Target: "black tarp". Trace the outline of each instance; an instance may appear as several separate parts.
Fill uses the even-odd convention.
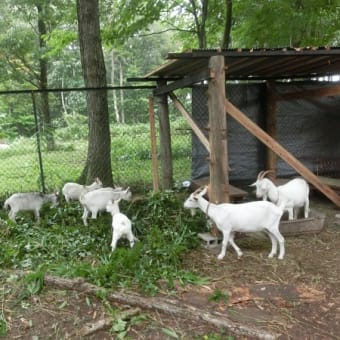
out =
[[[323,171],[340,175],[340,96],[331,96],[327,97],[317,97],[312,99],[284,100],[277,102],[276,110],[277,132],[277,141],[313,172]],[[229,165],[231,169],[229,176],[229,181],[253,181],[256,177],[258,172],[265,169],[265,153],[266,147],[254,136],[231,117],[227,115],[227,133]],[[226,84],[226,97],[253,121],[265,130],[265,121],[266,83],[241,83],[239,84]],[[205,133],[208,139],[208,127],[207,86],[198,86],[193,88],[192,105],[192,112],[194,120]],[[204,147],[193,133],[192,142],[192,178],[196,179],[209,176],[208,154]],[[323,86],[330,86],[335,83],[323,82],[312,82],[290,83],[276,83],[276,88],[279,93],[298,92],[310,89],[317,89]],[[279,177],[288,177],[297,175],[296,171],[280,158],[278,158],[277,168]],[[329,169],[323,165],[327,164]]]

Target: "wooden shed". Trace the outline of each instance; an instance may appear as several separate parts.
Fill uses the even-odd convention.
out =
[[[327,179],[321,178],[281,145],[276,139],[276,102],[296,98],[311,99],[316,97],[340,95],[340,86],[336,84],[323,85],[316,89],[299,92],[294,91],[283,94],[277,92],[276,83],[282,81],[290,82],[315,79],[319,77],[332,77],[340,74],[340,48],[312,48],[300,49],[287,48],[277,49],[193,50],[181,53],[168,53],[169,61],[138,80],[154,82],[158,85],[152,93],[158,102],[159,108],[161,157],[162,161],[162,188],[168,188],[172,187],[172,169],[168,96],[186,120],[209,154],[210,186],[210,200],[216,203],[230,202],[228,156],[227,147],[228,139],[226,114],[231,116],[267,147],[265,167],[275,171],[278,157],[283,160],[312,185],[332,201],[336,206],[340,208],[340,196]],[[266,129],[261,128],[228,99],[226,91],[226,83],[231,81],[262,81],[266,83],[267,94],[266,99]],[[181,88],[189,87],[204,82],[208,85],[209,139],[204,134],[176,96],[174,91]]]

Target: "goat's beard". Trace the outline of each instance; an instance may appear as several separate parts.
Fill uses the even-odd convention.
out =
[[[190,209],[191,215],[191,216],[195,216],[196,212],[196,209]]]

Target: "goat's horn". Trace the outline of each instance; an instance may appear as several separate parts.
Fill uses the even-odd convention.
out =
[[[274,173],[274,171],[272,170],[265,170],[267,171],[263,171],[263,172],[260,179],[262,179],[269,173]]]
[[[257,178],[258,180],[263,178],[262,177],[262,176],[265,171],[263,170],[259,172]]]

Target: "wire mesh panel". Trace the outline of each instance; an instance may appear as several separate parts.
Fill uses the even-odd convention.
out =
[[[50,191],[57,187],[61,188],[68,181],[77,182],[86,164],[88,149],[88,117],[86,107],[86,93],[82,91],[49,93],[50,120],[46,122],[39,101],[39,94],[36,95],[36,122],[34,112],[34,104],[30,93],[11,94],[1,95],[2,103],[0,117],[1,132],[0,137],[0,193],[2,197],[14,192],[42,191],[45,187],[46,191]],[[147,99],[150,91],[135,91],[134,97],[139,92],[140,97],[138,110],[132,105],[128,103],[135,100],[130,94],[134,91],[125,91],[125,123],[117,121],[117,117],[112,108],[113,104],[109,95],[112,170],[114,183],[118,185],[128,185],[142,190],[151,188],[152,182],[150,142]]]
[[[31,93],[2,94],[0,105],[0,198],[14,192],[53,190],[56,185],[59,189],[68,181],[77,182],[86,164],[88,153],[88,118],[86,106],[86,92],[80,91],[60,92],[49,93],[50,119],[46,121],[37,97],[36,117]],[[320,97],[315,99],[280,101],[277,105],[277,121],[278,141],[316,174],[335,177],[339,176],[340,143],[339,136],[339,116],[338,109],[340,102],[339,97]],[[131,187],[138,191],[152,190],[152,169],[150,131],[148,107],[149,90],[135,90],[124,90],[124,99],[116,111],[112,102],[111,91],[108,91],[110,120],[112,173],[114,184]],[[184,180],[209,176],[208,152],[192,132],[187,122],[169,101],[170,107],[171,146],[174,184],[180,186]],[[230,171],[229,177],[231,181],[252,181],[265,165],[265,146],[248,131],[227,115],[228,153]],[[245,84],[227,84],[226,95],[230,101],[261,127],[265,129],[265,83]],[[176,94],[207,138],[209,138],[207,96],[207,86],[196,86],[192,89],[182,89]],[[319,83],[307,84],[276,84],[279,92],[304,90],[323,86]],[[278,176],[290,176],[296,172],[283,161],[278,159]],[[156,113],[156,126],[157,148],[159,151],[159,126]]]

